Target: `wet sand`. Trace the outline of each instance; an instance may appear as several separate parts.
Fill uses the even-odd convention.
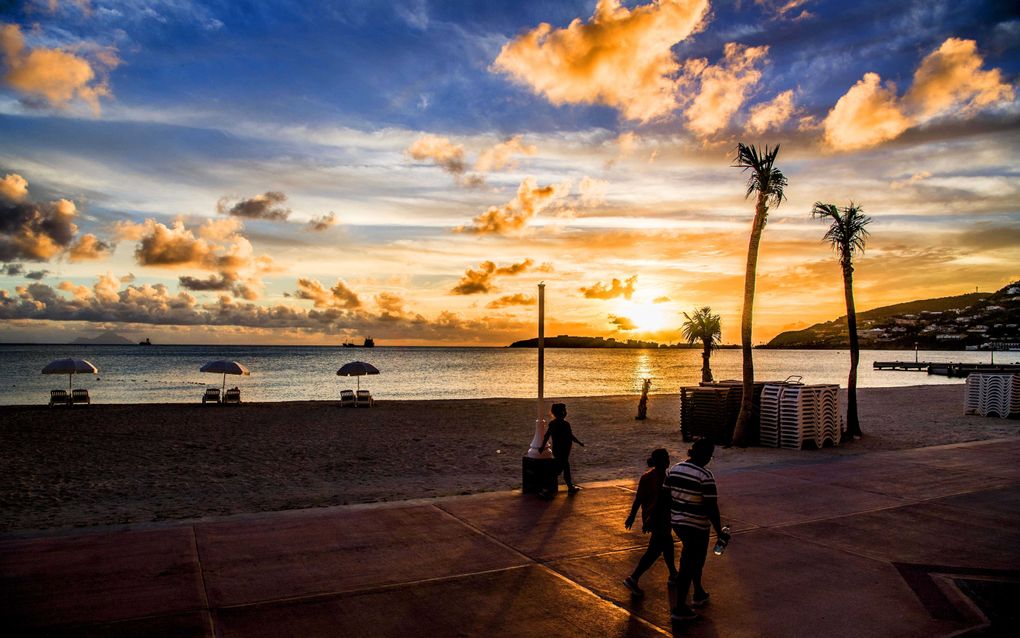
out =
[[[418,498],[520,488],[521,460],[534,432],[535,401],[519,399],[484,399],[480,400],[380,401],[371,409],[342,408],[331,402],[246,403],[239,406],[162,404],[77,406],[70,409],[0,405],[0,532],[147,522],[207,516]],[[859,404],[864,439],[839,447],[800,451],[755,448],[718,450],[712,468],[733,468],[808,459],[813,455],[858,454],[1020,435],[1020,421],[963,415],[963,385],[860,389]],[[678,399],[674,393],[650,396],[647,421],[635,421],[637,396],[566,398],[575,434],[588,445],[571,455],[575,479],[584,482],[637,477],[651,448],[662,446],[679,458],[688,447],[679,438]]]

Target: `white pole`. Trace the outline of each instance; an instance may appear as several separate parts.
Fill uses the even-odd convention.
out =
[[[538,369],[537,384],[538,388],[537,413],[535,424],[535,433],[527,454],[531,458],[551,458],[551,452],[540,448],[545,435],[544,384],[544,290],[545,286],[544,282],[538,284],[538,303],[539,313],[538,336]]]

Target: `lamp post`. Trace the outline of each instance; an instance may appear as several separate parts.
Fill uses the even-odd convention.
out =
[[[556,484],[555,463],[550,450],[542,446],[546,430],[544,399],[544,344],[545,286],[544,282],[538,284],[538,306],[539,316],[538,327],[537,402],[534,435],[529,447],[522,460],[523,478],[522,487],[524,493],[535,493],[555,490]]]

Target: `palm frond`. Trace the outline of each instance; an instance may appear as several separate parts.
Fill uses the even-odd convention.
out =
[[[785,198],[784,191],[789,182],[782,171],[774,166],[776,158],[780,149],[780,144],[772,148],[766,145],[763,151],[752,145],[738,144],[733,166],[749,173],[745,198],[749,198],[753,194],[759,194],[767,207],[777,207]]]
[[[719,315],[713,314],[709,305],[695,310],[693,316],[685,312],[683,313],[685,320],[681,327],[683,338],[689,343],[703,342],[712,347],[720,343],[721,335],[721,320]]]
[[[868,216],[863,214],[863,207],[851,201],[849,206],[840,208],[833,204],[816,202],[811,211],[812,217],[831,219],[831,225],[823,236],[823,240],[828,241],[840,257],[840,261],[847,265],[851,264],[854,255],[864,253],[867,240],[870,234],[866,227],[873,220]]]

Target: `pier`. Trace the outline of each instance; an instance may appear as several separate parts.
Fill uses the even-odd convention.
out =
[[[910,371],[925,371],[929,374],[952,377],[959,377],[964,378],[972,373],[1020,373],[1020,363],[1004,364],[963,363],[945,362],[932,362],[876,361],[872,363],[874,369],[879,370]]]

